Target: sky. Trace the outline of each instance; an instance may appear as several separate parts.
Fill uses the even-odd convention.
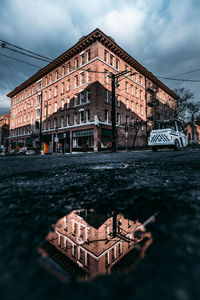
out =
[[[116,43],[156,76],[169,77],[200,68],[200,0],[78,0],[0,0],[0,39],[54,59],[74,45],[81,37],[88,34],[96,28],[100,29],[106,34],[114,38]],[[46,65],[46,63],[13,52],[0,46],[0,114],[9,112],[10,100],[6,95],[40,69]],[[183,87],[191,90],[194,94],[194,101],[200,101],[200,83],[174,81],[161,79],[171,89]],[[174,77],[184,79],[200,80],[200,69],[199,71]],[[4,56],[2,54],[26,61],[37,66],[27,65]]]

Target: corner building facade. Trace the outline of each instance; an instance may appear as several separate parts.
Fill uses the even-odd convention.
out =
[[[112,128],[111,119],[111,73],[118,74],[123,71],[129,71],[125,75],[120,77],[120,81],[115,90],[116,100],[116,113],[117,147],[120,148],[146,145],[148,133],[155,119],[159,120],[171,118],[176,105],[177,96],[165,85],[127,53],[111,38],[98,29],[96,29],[88,35],[83,37],[72,47],[8,94],[11,99],[10,136],[10,149],[25,146],[39,148],[41,143],[41,148],[47,152],[69,152],[81,150],[89,150],[98,151],[111,147]]]

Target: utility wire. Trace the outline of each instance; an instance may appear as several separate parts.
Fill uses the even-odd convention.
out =
[[[2,48],[5,48],[15,52],[18,53],[22,54],[26,56],[34,58],[39,60],[44,61],[49,63],[49,60],[48,60],[41,58],[33,56],[34,55],[27,54],[21,51],[10,48],[10,47],[5,46]]]
[[[170,80],[180,81],[195,82],[200,82],[200,80],[196,80],[184,79],[180,79],[169,77],[165,77],[157,76],[157,78],[165,79]]]
[[[2,40],[0,40],[0,42],[4,43],[1,45],[3,49],[6,45],[6,44],[10,45],[14,47],[27,52],[35,55],[41,57],[50,61],[51,61],[53,60],[49,58],[39,54],[31,51],[29,50],[27,50],[23,48],[10,43]]]
[[[6,55],[0,53],[0,55],[14,60],[27,64],[38,68],[40,69],[41,67],[27,62],[13,57]]]
[[[191,73],[195,72],[200,71],[200,68],[197,69],[183,73],[177,74],[173,76],[170,77],[174,78],[173,77],[185,75]]]

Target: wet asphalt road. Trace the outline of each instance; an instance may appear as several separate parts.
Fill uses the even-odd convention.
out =
[[[179,152],[163,151],[156,153],[145,151],[137,152],[117,153],[78,154],[62,156],[42,156],[0,157],[0,222],[1,226],[0,263],[1,276],[0,280],[1,294],[2,299],[71,299],[122,299],[178,299],[182,300],[195,299],[200,299],[200,288],[199,284],[200,272],[200,149],[194,149]],[[135,270],[126,275],[117,274],[106,277],[100,277],[89,283],[81,283],[74,280],[64,284],[58,280],[43,268],[40,263],[40,255],[37,250],[54,223],[60,218],[77,208],[93,208],[101,212],[109,212],[114,209],[132,219],[137,218],[142,222],[158,210],[160,212],[155,223],[151,224],[148,229],[152,234],[154,241],[147,251],[144,259],[140,262]]]

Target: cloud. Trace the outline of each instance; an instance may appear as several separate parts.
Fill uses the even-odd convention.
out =
[[[194,69],[199,67],[199,53],[200,37],[198,33],[200,30],[199,13],[200,9],[200,2],[196,0],[150,0],[87,0],[83,1],[79,0],[11,0],[3,1],[0,2],[0,38],[23,47],[50,57],[55,58],[76,43],[81,36],[86,35],[91,31],[98,27],[108,35],[112,36],[120,46],[156,75],[161,75],[168,76]],[[1,106],[3,102],[7,107],[7,100],[2,96],[36,72],[37,68],[9,60],[0,56],[0,78]],[[0,53],[11,55],[38,65],[42,67],[43,63],[26,58],[22,56],[17,56],[5,49],[0,49]],[[196,93],[197,98],[200,91],[196,84],[189,84],[183,83],[189,88]],[[165,83],[172,88],[176,87],[180,83],[166,81]],[[198,73],[181,78],[197,78]]]

